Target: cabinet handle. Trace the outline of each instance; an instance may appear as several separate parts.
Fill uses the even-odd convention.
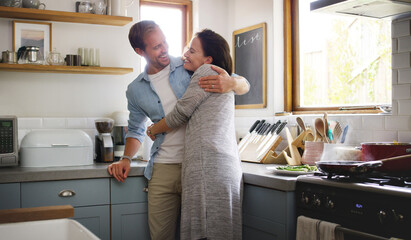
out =
[[[148,188],[146,187],[144,187],[143,190],[143,192],[148,192]]]
[[[75,195],[76,193],[75,194],[74,190],[63,190],[59,192],[58,196],[61,197],[71,197]]]

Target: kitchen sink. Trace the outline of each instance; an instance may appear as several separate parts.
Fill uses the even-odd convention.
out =
[[[82,225],[76,221],[71,219],[57,219],[55,220],[49,220],[35,221],[14,223],[10,223],[0,224],[0,235],[2,239],[24,240],[31,239],[54,240],[71,240],[69,239],[83,240],[100,239]]]

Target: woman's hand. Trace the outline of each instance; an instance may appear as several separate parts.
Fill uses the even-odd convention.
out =
[[[220,75],[213,75],[200,78],[199,84],[201,88],[202,88],[207,92],[225,93],[233,90],[236,84],[236,79],[232,78],[225,70],[217,66],[212,65],[211,68],[219,74]]]
[[[151,129],[154,125],[153,123],[152,125],[150,125],[147,129],[146,134],[147,132],[147,136],[149,136],[151,140],[153,140],[154,141],[156,137],[153,135],[152,136]]]

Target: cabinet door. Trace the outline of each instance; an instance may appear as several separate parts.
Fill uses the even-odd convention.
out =
[[[110,221],[109,204],[104,206],[82,207],[78,207],[74,209],[74,216],[73,218],[101,239],[106,240],[110,240]]]
[[[243,239],[294,239],[295,233],[295,207],[294,192],[285,192],[246,184],[244,185],[243,202]]]
[[[5,209],[9,209],[20,208],[20,184],[18,183],[9,183],[5,184],[0,184],[0,210]]]
[[[112,178],[110,183],[111,185],[111,204],[132,203],[143,202],[147,202],[147,193],[143,191],[147,185],[147,181],[145,177],[128,177],[124,183],[118,182],[116,179]]]
[[[120,204],[111,206],[111,215],[112,223],[111,221],[112,233],[112,240],[133,240],[137,239],[141,240],[150,239],[149,229],[148,225],[147,214],[147,203],[132,203],[128,204]]]

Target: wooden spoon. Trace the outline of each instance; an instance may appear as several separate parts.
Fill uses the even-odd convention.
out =
[[[306,129],[304,121],[299,117],[297,117],[296,120],[298,124],[304,132],[305,130],[306,132]]]
[[[316,118],[315,121],[315,127],[316,133],[314,141],[323,141],[324,137],[323,138],[324,130],[324,123],[322,119],[320,118]]]
[[[323,119],[324,123],[324,137],[327,143],[329,143],[330,142],[329,137],[329,130],[328,119],[327,114],[328,113],[324,112],[324,118],[323,116],[324,120]]]

